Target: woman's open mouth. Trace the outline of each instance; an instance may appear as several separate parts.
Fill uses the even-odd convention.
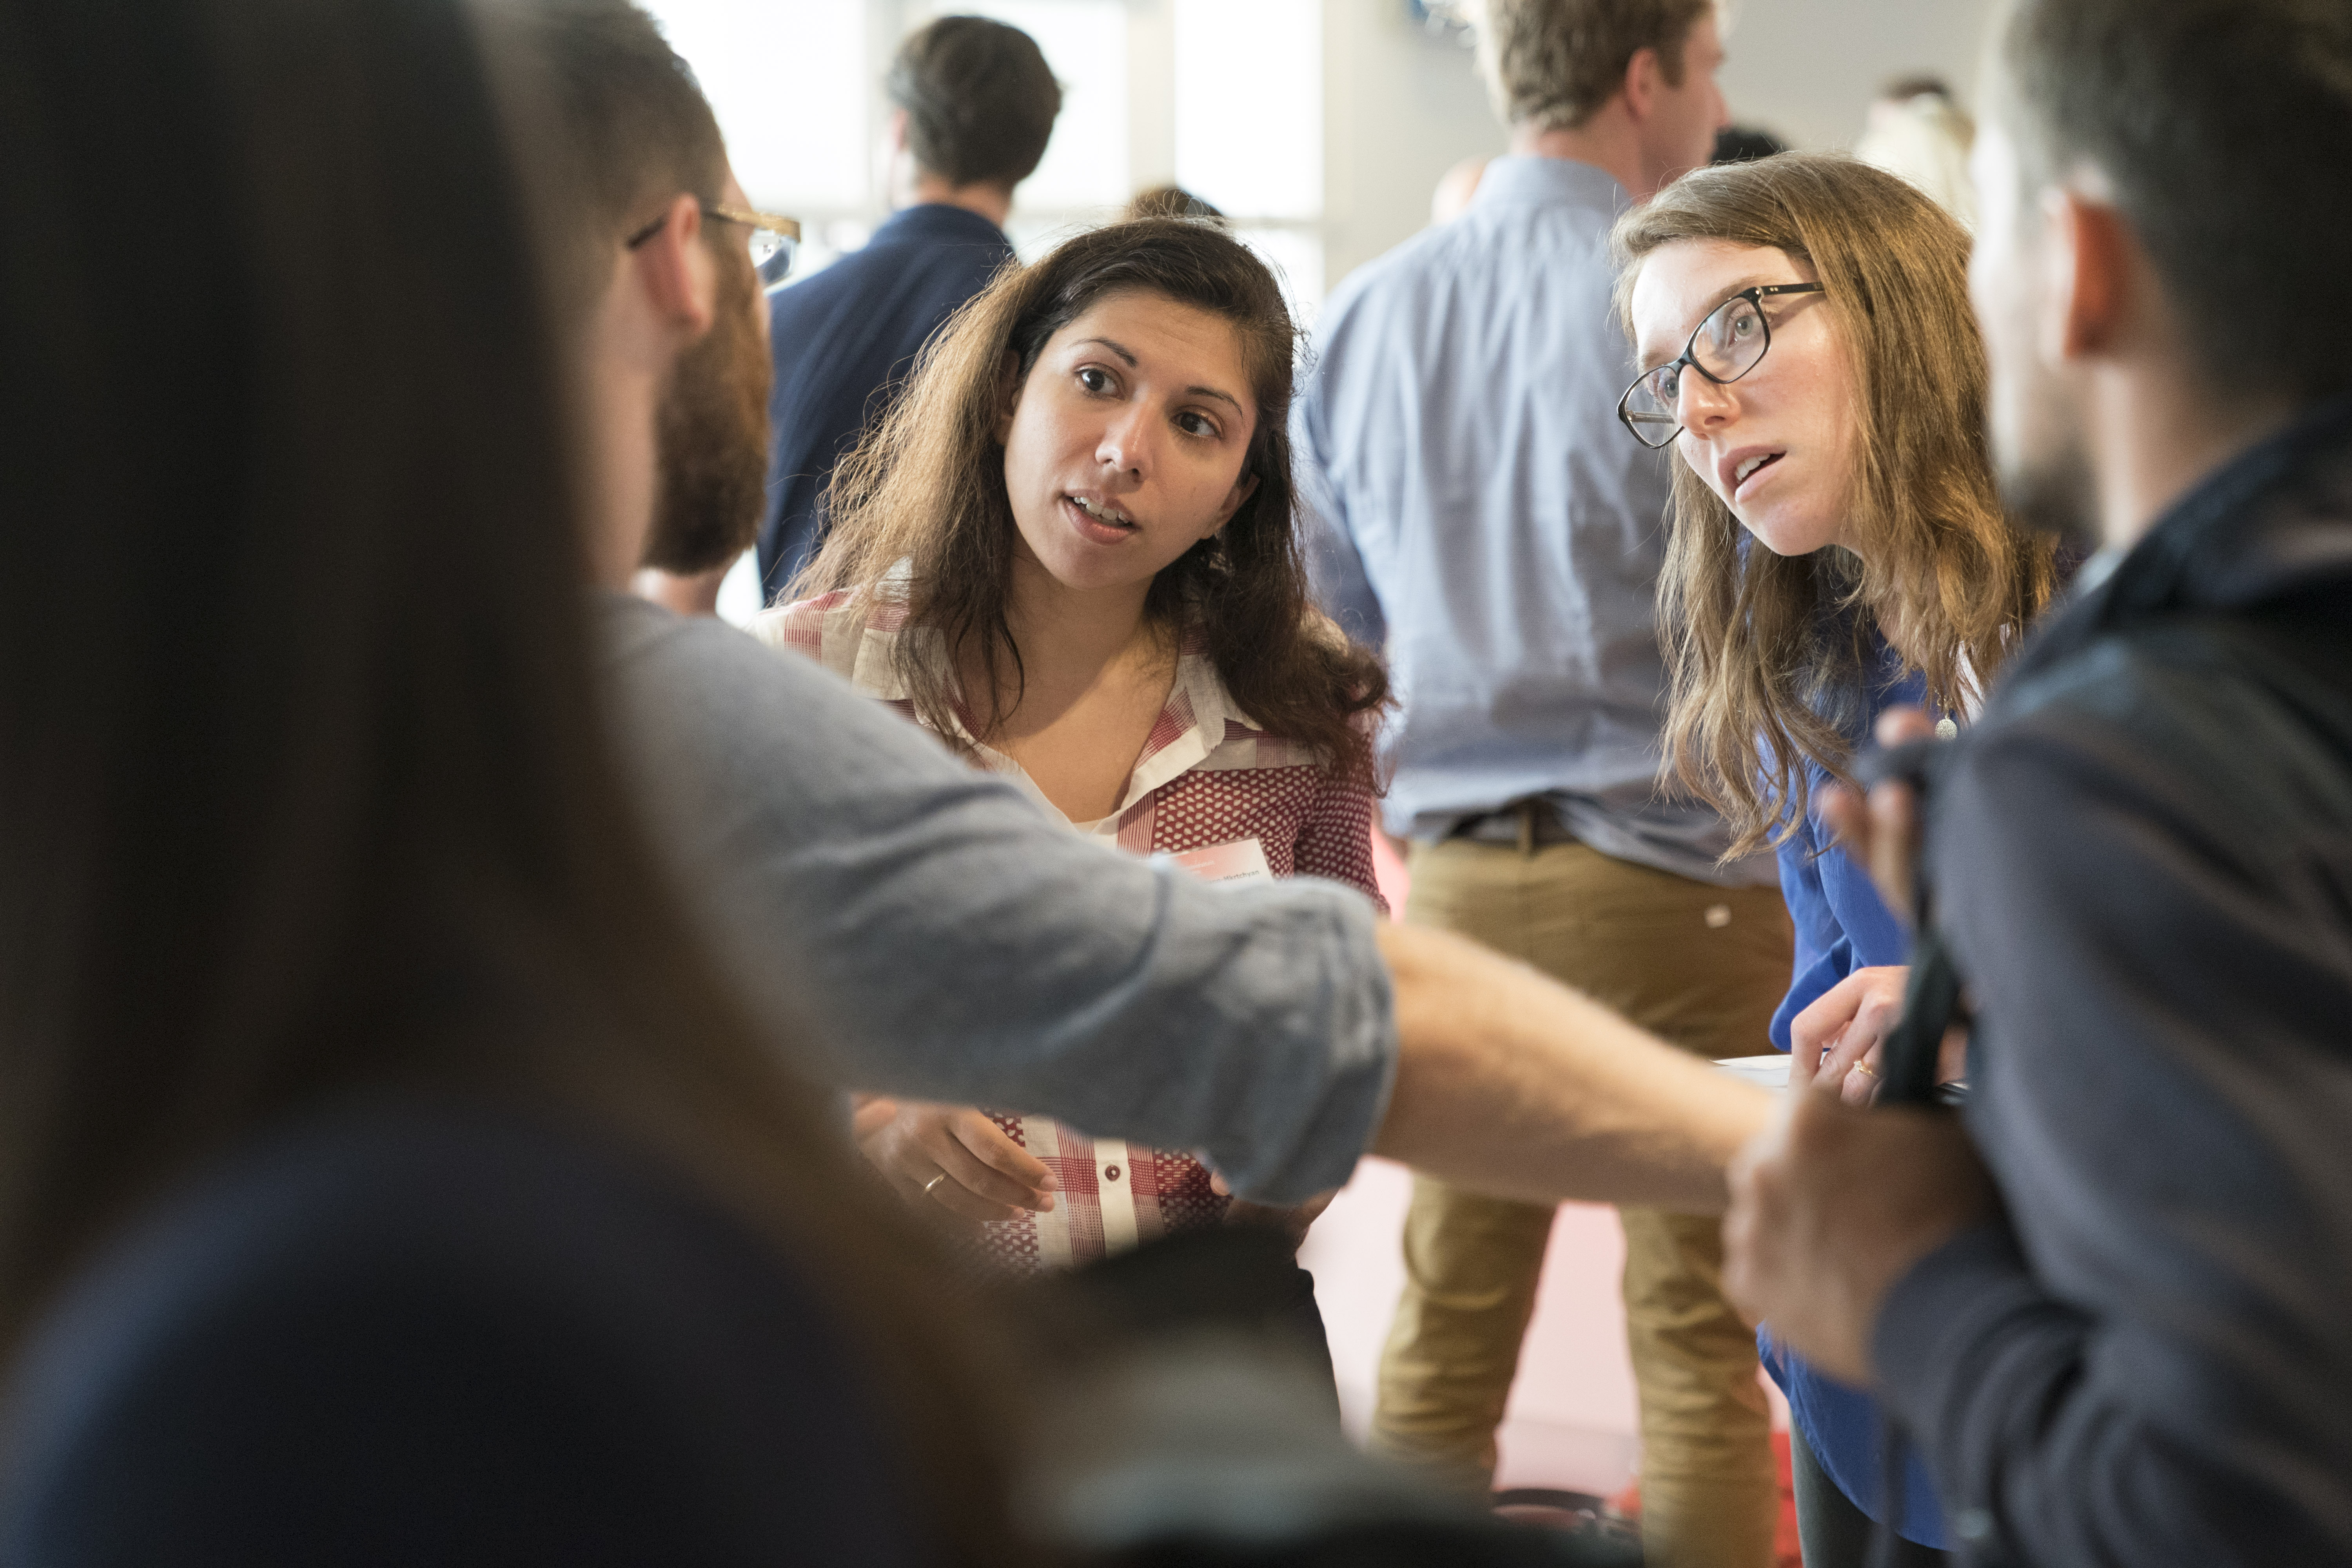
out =
[[[1783,455],[1778,451],[1752,456],[1742,460],[1735,468],[1733,485],[1733,499],[1737,500],[1747,488],[1750,480],[1777,463]]]
[[[1061,499],[1065,510],[1082,537],[1099,543],[1117,543],[1132,535],[1138,527],[1134,521],[1113,504],[1066,493]]]

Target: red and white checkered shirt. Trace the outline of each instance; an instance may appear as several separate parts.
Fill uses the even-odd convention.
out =
[[[1255,842],[1273,876],[1313,875],[1348,883],[1381,904],[1369,843],[1375,798],[1364,785],[1328,775],[1307,749],[1261,731],[1234,708],[1203,648],[1190,637],[1181,647],[1168,701],[1143,748],[1118,809],[1099,822],[1069,826],[1140,855],[1173,854]],[[999,1127],[1057,1175],[1063,1185],[1054,1213],[983,1226],[982,1248],[992,1261],[1017,1269],[1066,1266],[1106,1256],[1161,1235],[1222,1221],[1229,1201],[1213,1192],[1207,1169],[1189,1154],[1087,1136],[1044,1116],[991,1110]],[[817,658],[865,693],[915,716],[896,668],[898,639],[906,633],[903,609],[836,593],[766,611],[751,626],[763,642]],[[1013,759],[978,742],[957,724],[982,765],[1020,786],[1056,820],[1069,822]]]

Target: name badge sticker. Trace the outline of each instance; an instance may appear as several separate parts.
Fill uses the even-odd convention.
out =
[[[1261,839],[1251,837],[1163,857],[1195,876],[1213,883],[1269,882],[1275,879]]]

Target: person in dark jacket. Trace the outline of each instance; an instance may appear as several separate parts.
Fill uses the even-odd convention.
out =
[[[1021,30],[981,16],[942,16],[905,39],[887,76],[892,216],[862,248],[806,280],[772,292],[770,309],[774,375],[769,408],[772,433],[767,505],[757,545],[762,599],[773,599],[814,556],[824,531],[822,499],[835,464],[882,415],[927,341],[1014,255],[1003,231],[1017,187],[1043,158],[1061,103],[1060,89],[1035,43]]]
[[[1979,723],[1927,767],[1920,903],[1966,986],[1972,1095],[1963,1119],[1801,1098],[1736,1168],[1727,1274],[1735,1294],[1822,1368],[1874,1389],[1925,1453],[1966,1556],[1978,1563],[2076,1568],[2352,1563],[2352,315],[2329,308],[2352,238],[2340,174],[2352,161],[2352,20],[2309,0],[2021,0],[2005,20],[1976,169],[1984,204],[1972,284],[1995,365],[1992,426],[2011,496],[2025,510],[2092,520],[2105,548],[2005,674]],[[1838,815],[1902,904],[1908,789],[1885,787]]]

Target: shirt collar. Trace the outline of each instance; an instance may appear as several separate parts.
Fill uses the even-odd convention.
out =
[[[1009,241],[997,226],[977,213],[946,203],[923,203],[896,211],[877,228],[867,244],[934,243],[978,244],[1010,249]]]
[[[1597,166],[1571,159],[1539,155],[1507,155],[1489,161],[1473,196],[1472,208],[1503,205],[1573,205],[1597,206],[1613,214],[1630,205],[1630,197],[1615,178]]]
[[[1255,728],[1234,704],[1198,632],[1192,632],[1181,642],[1170,693],[1110,821],[1120,817],[1155,790],[1198,764],[1224,742],[1229,722],[1245,729]],[[907,629],[892,607],[894,585],[902,593],[911,564],[902,561],[884,580],[877,608],[864,625],[851,679],[855,689],[884,702],[910,700],[895,657],[899,637],[923,637],[926,658],[944,658],[936,633],[925,628]],[[1017,763],[975,739],[962,712],[955,714],[959,739],[971,745],[992,771],[1017,774]]]
[[[1234,708],[1198,635],[1188,635],[1181,647],[1169,698],[1138,761],[1118,811],[1121,816],[1148,795],[1198,764],[1224,742],[1228,720],[1249,726]]]

